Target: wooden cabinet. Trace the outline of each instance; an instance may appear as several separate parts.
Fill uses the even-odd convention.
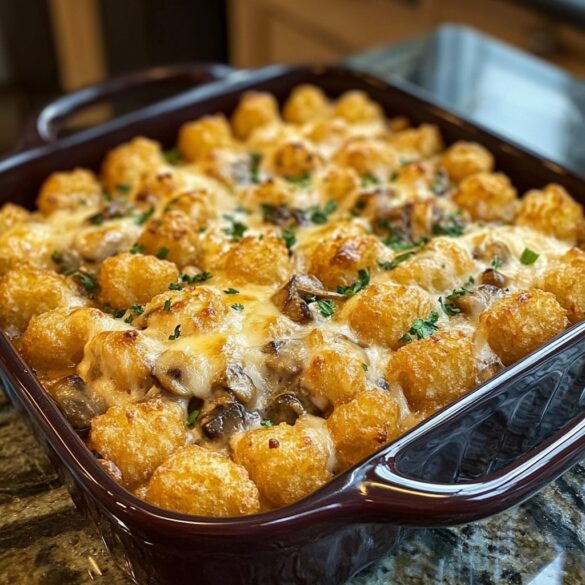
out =
[[[566,68],[576,74],[585,76],[585,31],[554,23],[550,18],[519,3],[505,0],[341,0],[229,0],[231,60],[236,66],[245,67],[259,66],[275,62],[290,63],[335,61],[353,53],[378,45],[393,43],[411,37],[422,34],[443,23],[457,23],[469,25]]]

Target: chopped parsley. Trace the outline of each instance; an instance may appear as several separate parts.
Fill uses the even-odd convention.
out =
[[[200,410],[194,410],[189,413],[189,414],[186,420],[186,426],[189,428],[193,428],[195,425],[196,421],[200,414]]]
[[[458,213],[449,213],[438,223],[433,228],[433,235],[442,235],[458,237],[464,234],[464,227],[460,220]]]
[[[236,311],[240,312],[244,310],[244,305],[243,305],[239,303],[235,304],[232,304],[231,307],[233,309]]]
[[[179,323],[175,328],[173,334],[172,334],[167,338],[170,340],[175,340],[179,338],[181,334],[181,326]]]
[[[101,195],[101,196],[103,200],[108,202],[112,201],[112,197],[109,192],[103,191]]]
[[[501,261],[499,256],[497,255],[492,259],[491,266],[494,270],[498,270],[499,269],[501,265]]]
[[[380,184],[380,180],[374,175],[370,173],[365,173],[361,178],[360,183],[360,187],[365,188],[369,188],[367,187],[378,185]]]
[[[144,308],[139,304],[134,304],[132,305],[131,305],[130,309],[134,314],[139,315],[143,313],[144,313]]]
[[[260,164],[262,160],[262,154],[255,152],[250,154],[250,181],[255,184],[259,184],[260,182],[259,170]]]
[[[284,228],[282,231],[282,237],[285,243],[286,247],[290,250],[295,244],[297,240],[296,241],[296,236],[294,231],[290,228]]]
[[[399,175],[398,171],[394,170],[391,174],[389,178],[389,182],[394,182],[398,179]]]
[[[298,177],[285,176],[284,179],[300,188],[305,188],[309,186],[311,182],[311,176],[308,171],[304,171],[302,175]]]
[[[115,309],[112,314],[114,318],[118,319],[122,317],[125,313],[125,310],[123,309]]]
[[[272,427],[274,426],[272,422],[273,421],[267,420],[262,420],[260,424],[261,426],[266,427]]]
[[[144,246],[136,243],[130,248],[129,252],[132,254],[142,254],[144,251]]]
[[[173,282],[168,285],[169,290],[173,290],[178,291],[183,290],[183,285],[179,283]]]
[[[180,280],[189,284],[194,284],[207,281],[214,277],[210,272],[204,272],[191,276],[184,274],[180,274]]]
[[[55,249],[51,255],[51,258],[54,263],[59,264],[63,262],[63,256],[61,252]]]
[[[379,267],[386,271],[391,270],[397,267],[398,265],[407,260],[416,254],[416,252],[412,251],[400,255],[395,257],[392,261],[378,261]]]
[[[239,294],[240,291],[234,288],[229,288],[222,291],[226,294],[231,295],[235,294]]]
[[[170,299],[166,299],[163,306],[163,310],[169,312],[171,311],[171,301]]]
[[[349,297],[353,296],[363,289],[368,285],[370,281],[370,277],[368,269],[363,269],[358,271],[358,279],[353,285],[345,286],[337,286],[337,292],[344,295]]]
[[[223,230],[225,234],[231,236],[233,241],[240,241],[247,230],[248,226],[241,222],[235,220],[230,216],[225,217],[231,221],[231,225]]]
[[[157,258],[162,260],[166,259],[170,252],[169,248],[163,246],[157,250],[156,255]]]
[[[368,364],[367,364],[364,362],[363,361],[361,365],[363,369],[366,373],[368,370]]]
[[[320,225],[327,223],[329,215],[330,215],[336,211],[339,205],[334,201],[328,201],[322,209],[318,206],[313,206],[309,207],[306,211],[311,222]]]
[[[151,206],[148,210],[134,218],[134,223],[138,225],[142,225],[146,223],[153,216],[155,212],[155,210],[154,206]]]
[[[182,159],[182,153],[179,148],[175,147],[164,151],[163,155],[167,163],[171,164],[175,164]]]
[[[453,290],[450,294],[446,296],[444,302],[442,298],[439,298],[439,302],[444,313],[449,316],[454,316],[460,313],[461,309],[454,304],[457,299],[471,292],[469,287],[476,282],[475,281],[474,277],[470,276],[465,284],[461,287]]]
[[[530,265],[534,264],[539,257],[539,254],[529,248],[525,248],[520,258],[520,262],[524,265]]]
[[[436,322],[438,321],[439,316],[438,312],[433,310],[427,319],[416,319],[413,323],[411,328],[406,334],[402,336],[401,341],[406,343],[411,342],[413,338],[422,339],[436,332],[437,330]]]
[[[322,300],[318,300],[317,303],[320,312],[323,317],[328,318],[334,314],[336,306],[333,300],[324,299]]]
[[[73,276],[78,278],[80,284],[88,291],[93,291],[97,288],[96,275],[89,273],[76,269],[70,269],[63,274],[66,276]]]
[[[115,187],[116,191],[122,194],[127,194],[129,193],[131,189],[130,185],[126,184],[117,184]]]

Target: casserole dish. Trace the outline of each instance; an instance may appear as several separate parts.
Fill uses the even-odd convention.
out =
[[[341,475],[309,497],[283,509],[238,519],[200,518],[159,510],[128,494],[103,471],[4,336],[0,340],[1,376],[10,396],[30,414],[34,427],[58,466],[78,506],[95,521],[108,546],[138,583],[200,582],[245,583],[341,583],[397,541],[401,526],[438,526],[475,520],[506,508],[526,498],[580,459],[585,449],[585,425],[583,389],[585,325],[580,323],[423,423],[364,462]],[[53,142],[57,121],[68,113],[69,109],[114,93],[111,83],[105,93],[98,88],[60,100],[42,112],[28,134],[26,145],[35,146],[0,163],[0,184],[4,198],[29,205],[40,182],[49,172],[77,165],[96,167],[105,150],[140,133],[171,145],[179,125],[186,120],[220,111],[230,114],[243,91],[252,88],[271,92],[281,99],[300,83],[316,84],[333,97],[349,89],[363,89],[389,113],[407,115],[416,123],[429,122],[439,125],[448,143],[460,139],[481,142],[494,153],[498,166],[523,190],[553,181],[582,198],[582,184],[573,176],[381,80],[339,68],[312,69],[273,67],[258,71],[232,73],[225,78],[91,130]],[[213,69],[207,70],[200,81],[213,78]]]

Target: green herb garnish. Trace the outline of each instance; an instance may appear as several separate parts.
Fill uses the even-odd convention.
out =
[[[152,205],[148,210],[134,218],[134,223],[138,225],[142,225],[146,223],[154,214],[155,213],[155,209]]]
[[[250,153],[250,181],[254,184],[259,184],[260,182],[259,170],[260,164],[262,160],[262,154],[257,152],[253,153]]]
[[[101,213],[97,213],[89,218],[90,223],[94,225],[98,225],[98,226],[103,224],[105,220],[105,218],[104,214],[100,212]]]
[[[337,286],[337,292],[346,296],[350,297],[356,294],[368,285],[370,281],[370,277],[368,269],[363,269],[358,271],[358,279],[353,285],[347,286]]]
[[[294,231],[290,228],[284,228],[282,231],[282,237],[285,243],[286,247],[290,250],[295,244],[297,240],[296,239],[296,235]]]
[[[226,294],[231,295],[235,294],[239,294],[240,291],[234,288],[229,288],[222,291]]]
[[[136,243],[130,248],[129,252],[132,254],[142,254],[144,251],[144,246]]]
[[[59,264],[63,262],[63,256],[61,252],[55,249],[51,255],[51,258],[54,263]]]
[[[446,215],[444,219],[438,223],[433,228],[433,235],[442,235],[458,237],[464,234],[464,227],[460,221],[458,213],[451,213]]]
[[[413,338],[422,339],[436,332],[438,328],[435,325],[439,317],[438,312],[433,310],[427,319],[416,319],[408,332],[400,340],[406,343],[412,341]]]
[[[144,308],[139,304],[134,304],[132,305],[131,305],[130,309],[134,314],[139,315],[143,313],[144,313]]]
[[[172,334],[167,338],[170,340],[175,340],[179,338],[181,334],[181,326],[179,323],[175,328],[173,334]]]
[[[186,426],[189,428],[193,428],[195,425],[196,421],[200,414],[200,410],[194,410],[189,413],[189,414],[186,420]]]
[[[122,194],[127,194],[129,193],[131,189],[130,185],[126,184],[117,184],[115,187],[116,191]]]
[[[407,260],[417,253],[413,251],[395,257],[392,261],[378,261],[378,266],[384,270],[388,271],[393,269],[403,262]]]
[[[93,291],[97,288],[96,275],[91,273],[84,272],[80,270],[76,269],[72,269],[65,272],[64,273],[65,276],[74,276],[78,278],[81,285],[88,291]]]
[[[182,285],[179,283],[170,283],[168,287],[170,289],[168,290],[173,290],[178,291],[183,290],[183,285]]]
[[[367,364],[363,362],[362,363],[361,365],[363,369],[366,373],[368,370],[368,364]]]
[[[157,250],[156,255],[157,258],[162,260],[166,259],[170,252],[169,248],[163,246]]]
[[[285,176],[284,179],[300,188],[305,188],[309,186],[311,182],[311,176],[308,171],[304,171],[300,177],[295,177]]]
[[[469,287],[475,283],[475,278],[471,275],[462,287],[453,290],[450,294],[446,296],[444,302],[442,298],[439,298],[439,302],[442,308],[443,312],[449,316],[454,316],[460,313],[461,309],[454,304],[457,299],[471,292]]]
[[[182,153],[179,148],[175,147],[164,151],[163,155],[167,163],[171,164],[175,164],[182,159]]]
[[[272,427],[274,426],[272,422],[273,421],[267,420],[262,420],[260,424],[261,426],[266,427]]]
[[[240,241],[247,230],[248,226],[241,222],[233,220],[230,216],[225,217],[232,222],[231,225],[223,230],[225,234],[230,235],[233,241]]]
[[[520,262],[524,265],[530,265],[534,264],[539,257],[539,254],[529,248],[525,248],[520,258]]]
[[[163,306],[163,310],[169,312],[171,311],[171,301],[170,299],[166,299]]]
[[[210,272],[204,272],[191,276],[184,274],[180,274],[180,280],[189,284],[194,284],[207,281],[214,277]]]
[[[337,210],[338,204],[334,201],[328,201],[322,209],[318,206],[313,206],[309,207],[306,211],[311,222],[320,225],[324,224],[328,221],[328,217]]]
[[[112,314],[114,318],[118,319],[122,317],[125,313],[126,311],[123,309],[115,309]]]
[[[491,266],[494,270],[498,270],[499,269],[501,265],[501,261],[499,256],[497,255],[492,259]]]
[[[365,174],[361,176],[360,183],[360,187],[365,188],[369,188],[367,187],[378,185],[380,184],[380,180],[374,175],[370,173],[365,173]]]
[[[233,309],[236,311],[240,312],[244,310],[244,305],[239,303],[237,304],[232,304],[231,307]]]
[[[317,305],[322,316],[326,318],[330,317],[334,314],[336,306],[333,300],[325,299],[317,301]]]

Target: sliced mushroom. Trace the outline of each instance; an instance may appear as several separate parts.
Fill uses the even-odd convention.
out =
[[[486,285],[490,285],[499,288],[505,288],[508,282],[508,278],[500,272],[492,268],[488,268],[481,274],[480,278],[482,284]]]
[[[232,396],[228,394],[224,394],[214,401],[215,405],[209,410],[200,416],[198,422],[204,435],[210,439],[225,439],[235,432],[243,429],[247,421],[248,415],[243,405]]]
[[[511,252],[509,248],[505,243],[498,240],[487,239],[473,249],[474,258],[487,262],[492,262],[497,259],[500,264],[504,264],[511,258]]]
[[[294,275],[288,282],[271,297],[273,304],[279,308],[282,312],[292,320],[298,323],[305,323],[314,319],[308,305],[308,300],[325,299],[344,299],[345,297],[338,293],[326,290],[322,283],[316,277],[309,275]]]
[[[257,390],[255,385],[251,378],[243,369],[241,365],[237,364],[228,364],[224,374],[216,384],[220,387],[231,392],[242,403],[246,404],[255,398]]]
[[[92,396],[82,378],[76,375],[71,375],[46,383],[47,390],[67,419],[76,430],[83,430],[90,426],[91,421],[94,417],[104,413],[107,408],[105,402],[97,397]]]
[[[305,414],[306,410],[302,402],[298,397],[291,393],[286,393],[277,395],[270,400],[266,409],[265,416],[275,424],[284,422],[292,426],[299,417]]]
[[[455,299],[452,304],[459,308],[462,313],[473,317],[477,317],[482,312],[490,306],[494,301],[502,296],[503,292],[501,288],[492,285],[482,284],[470,292]]]

